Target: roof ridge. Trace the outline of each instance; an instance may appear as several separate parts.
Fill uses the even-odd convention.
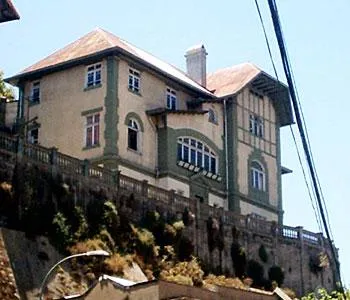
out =
[[[114,47],[115,46],[113,42],[110,39],[111,36],[113,36],[113,38],[117,38],[117,39],[121,40],[121,38],[106,30],[102,28],[98,27],[97,26],[96,31],[97,31],[103,35],[103,36],[110,45],[112,47]]]

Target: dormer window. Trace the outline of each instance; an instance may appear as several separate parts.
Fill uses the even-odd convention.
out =
[[[86,86],[87,88],[92,87],[100,86],[102,81],[101,78],[101,63],[96,63],[98,64],[91,65],[87,67],[86,80]]]
[[[166,98],[167,104],[167,108],[171,110],[176,110],[177,106],[177,100],[176,91],[172,90],[174,89],[167,88]]]

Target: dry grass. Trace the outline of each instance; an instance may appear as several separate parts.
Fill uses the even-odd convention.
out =
[[[242,289],[247,289],[247,286],[238,278],[234,278],[226,277],[222,275],[220,276],[216,276],[212,274],[209,274],[204,280],[204,284],[215,285],[227,287],[230,287]]]
[[[169,263],[163,265],[164,269],[160,274],[160,278],[164,280],[193,286],[201,286],[203,283],[203,277],[204,273],[200,266],[195,258],[192,258],[192,260],[187,262],[180,262],[173,266]]]
[[[133,258],[129,255],[123,256],[119,255],[121,254],[115,253],[110,258],[106,259],[104,263],[106,271],[110,274],[113,275],[119,275],[119,276],[123,275],[125,269],[128,267],[132,266]]]
[[[79,242],[74,245],[68,249],[71,254],[75,254],[82,253],[95,250],[104,250],[109,251],[108,247],[105,242],[104,242],[100,239],[88,239],[88,240],[81,242]]]

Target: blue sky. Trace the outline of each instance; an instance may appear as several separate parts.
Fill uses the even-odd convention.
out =
[[[22,20],[0,24],[0,67],[8,77],[73,41],[97,27],[103,28],[123,38],[158,57],[183,69],[185,65],[184,52],[190,46],[203,42],[208,49],[208,72],[247,61],[253,62],[272,75],[272,68],[255,6],[254,0],[236,1],[224,0],[218,1],[180,0],[171,2],[162,0],[134,1],[91,0],[57,1],[38,0],[34,1],[22,0],[13,0]],[[348,194],[350,182],[349,163],[346,158],[350,152],[350,143],[346,132],[349,118],[350,98],[346,88],[349,83],[348,71],[349,67],[350,40],[347,33],[350,26],[350,2],[346,0],[328,1],[311,0],[305,1],[279,0],[278,5],[284,33],[308,129],[315,161],[327,205],[336,245],[340,250],[340,259],[344,283],[349,287],[350,279],[350,244],[346,231],[350,226]],[[289,128],[282,128],[282,163],[295,172],[283,177],[284,223],[293,226],[300,225],[309,230],[319,231],[315,217],[307,192]],[[274,59],[277,65],[279,77],[284,80],[279,54],[271,25],[270,17],[266,0],[259,0],[263,16],[272,46]]]

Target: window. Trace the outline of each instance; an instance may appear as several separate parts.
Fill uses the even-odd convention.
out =
[[[139,149],[139,126],[135,119],[130,119],[128,123],[128,148],[133,150],[138,151]]]
[[[28,133],[27,140],[28,138],[28,143],[33,144],[38,144],[39,130],[39,128],[35,128],[28,131]]]
[[[175,91],[169,88],[167,88],[166,98],[167,100],[167,108],[171,110],[176,110],[177,103],[177,98],[176,93]]]
[[[129,77],[128,86],[129,90],[134,91],[132,92],[140,93],[140,72],[134,69],[129,68]]]
[[[40,81],[37,81],[32,84],[31,94],[30,99],[31,104],[40,103]]]
[[[213,109],[209,109],[208,112],[208,121],[212,123],[217,124],[217,117],[215,111]]]
[[[256,162],[258,161],[253,161],[251,165],[251,185],[252,187],[261,191],[266,191],[265,174],[264,170],[260,163]]]
[[[86,82],[86,87],[92,87],[101,85],[101,63],[96,64],[92,65],[91,65],[87,67]]]
[[[258,116],[251,114],[249,118],[249,132],[259,137],[263,137],[264,135],[264,122],[262,118]]]
[[[99,145],[100,131],[100,114],[94,114],[86,117],[86,147],[90,147],[97,146]]]
[[[198,140],[187,137],[178,138],[177,147],[177,160],[186,162],[190,164],[203,169],[216,175],[218,171],[217,168],[218,164],[217,159],[217,155],[207,146]]]

